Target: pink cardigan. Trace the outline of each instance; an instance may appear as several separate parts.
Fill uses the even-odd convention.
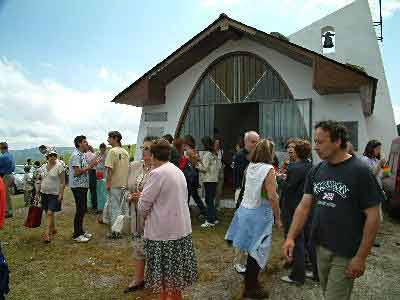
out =
[[[190,214],[187,201],[188,195],[186,181],[182,171],[173,164],[169,162],[151,171],[146,182],[138,203],[138,209],[145,219],[144,238],[151,240],[156,240],[163,241],[180,239],[188,235],[192,232]]]

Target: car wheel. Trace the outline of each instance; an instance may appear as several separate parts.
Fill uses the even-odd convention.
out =
[[[9,189],[9,190],[12,195],[16,195],[17,193],[17,187],[14,185],[16,184],[12,185]]]

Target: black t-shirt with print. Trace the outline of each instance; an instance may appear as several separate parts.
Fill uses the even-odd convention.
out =
[[[305,194],[312,194],[315,208],[314,213],[312,236],[315,243],[324,247],[330,250],[337,255],[350,258],[355,256],[361,242],[365,220],[364,210],[371,207],[376,206],[383,201],[383,195],[375,177],[366,165],[359,158],[353,157],[334,165],[324,161],[312,169],[308,175],[305,186]]]

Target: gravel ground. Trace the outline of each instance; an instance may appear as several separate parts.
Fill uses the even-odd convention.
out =
[[[381,243],[381,248],[374,248],[368,260],[366,274],[356,281],[352,299],[357,300],[400,300],[400,222],[387,217],[380,230],[378,239]],[[270,299],[275,300],[317,300],[322,299],[322,295],[320,291],[319,285],[311,281],[307,281],[305,285],[300,287],[282,283],[279,278],[287,274],[286,270],[281,269],[278,271],[262,276],[262,284],[266,286],[270,291]],[[242,285],[241,286],[242,277],[232,270],[234,268],[228,268],[221,273],[219,279],[210,284],[204,285],[197,285],[191,291],[193,299],[200,300],[208,299],[213,300],[218,300],[241,299]]]

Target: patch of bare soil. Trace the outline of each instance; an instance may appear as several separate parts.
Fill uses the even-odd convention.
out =
[[[381,227],[378,237],[381,247],[374,249],[368,260],[367,269],[363,277],[356,281],[352,299],[357,300],[400,300],[400,225],[399,221],[386,217],[384,224]],[[261,275],[262,284],[270,290],[270,299],[275,300],[318,300],[323,299],[319,284],[312,281],[308,281],[302,286],[297,286],[284,283],[280,281],[280,277],[287,275],[288,271],[282,268],[282,258],[280,254],[280,248],[282,240],[280,235],[276,234],[274,240],[273,253],[270,264],[270,269]],[[243,277],[233,270],[231,262],[219,275],[215,281],[211,282],[201,282],[191,289],[193,299],[204,300],[206,299],[215,300],[241,299]]]

